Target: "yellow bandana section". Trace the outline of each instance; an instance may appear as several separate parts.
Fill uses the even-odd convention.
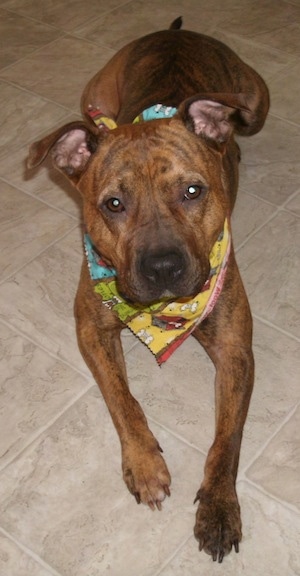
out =
[[[103,304],[111,309],[150,350],[156,357],[159,364],[165,361],[175,350],[178,346],[212,310],[222,289],[230,251],[231,239],[228,220],[226,218],[224,228],[218,239],[214,245],[210,255],[210,265],[211,269],[209,278],[198,295],[191,299],[183,299],[172,302],[160,302],[145,308],[130,305],[119,295],[115,279],[108,279],[100,282],[94,287],[95,291],[102,296]]]

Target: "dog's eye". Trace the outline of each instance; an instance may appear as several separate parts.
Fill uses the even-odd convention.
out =
[[[113,197],[109,199],[105,202],[105,204],[106,208],[110,211],[115,213],[119,213],[124,211],[125,209],[124,205],[122,203],[118,198]]]
[[[206,190],[204,186],[196,185],[189,185],[186,189],[184,196],[184,199],[187,200],[192,200],[198,198]]]

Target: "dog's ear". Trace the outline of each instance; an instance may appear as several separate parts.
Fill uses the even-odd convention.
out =
[[[27,162],[28,168],[33,168],[39,166],[50,152],[55,167],[64,172],[69,179],[75,184],[78,182],[88,163],[90,158],[95,151],[98,145],[99,139],[103,137],[103,133],[99,131],[96,126],[94,130],[81,121],[75,121],[65,125],[49,135],[31,145]]]
[[[201,135],[214,142],[220,145],[226,143],[235,129],[239,133],[243,133],[242,126],[246,127],[251,118],[251,112],[246,103],[246,98],[244,94],[199,94],[184,101],[180,106],[178,110],[178,114],[185,124],[187,128],[196,134]]]

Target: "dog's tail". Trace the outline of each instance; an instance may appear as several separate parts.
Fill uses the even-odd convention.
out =
[[[169,28],[171,30],[179,30],[181,28],[182,24],[182,18],[181,16],[177,18],[171,23],[171,24]]]

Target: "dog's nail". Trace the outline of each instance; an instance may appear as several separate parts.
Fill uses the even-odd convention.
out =
[[[217,561],[218,553],[217,552],[213,552],[212,557],[213,561],[216,562]]]
[[[157,444],[158,448],[158,449],[162,454],[163,452],[163,450],[159,444]]]
[[[205,541],[201,540],[199,542],[199,551],[202,551],[203,550],[204,542]]]
[[[197,503],[197,501],[200,501],[200,493],[198,492],[195,498],[193,503],[195,503],[193,504]]]
[[[152,509],[150,510],[155,511],[155,505],[153,501],[149,501],[148,504],[148,506]]]
[[[156,502],[156,506],[159,511],[163,510],[162,509],[162,505],[161,501],[157,500]]]
[[[134,493],[134,496],[138,505],[139,503],[140,505],[141,501],[139,493],[135,492],[137,493]]]
[[[234,544],[234,548],[236,553],[239,553],[239,541],[237,540],[235,540],[233,544]]]
[[[224,551],[220,551],[219,553],[218,562],[221,563],[222,563],[225,553],[224,555]]]
[[[171,494],[170,491],[169,487],[166,485],[164,487],[164,491],[167,496],[170,497]]]

